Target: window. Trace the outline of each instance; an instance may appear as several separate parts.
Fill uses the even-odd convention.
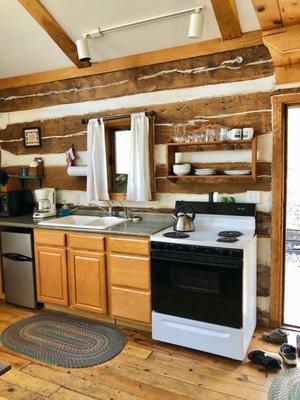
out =
[[[123,118],[125,119],[120,119],[105,121],[106,137],[106,146],[108,165],[108,182],[110,198],[112,200],[125,200],[126,198],[129,161],[130,157],[130,138],[131,132],[130,128],[131,122],[131,118]],[[149,150],[149,158],[151,174],[152,197],[154,198],[155,189],[154,174],[154,118],[150,118]]]
[[[122,130],[116,130],[112,132],[112,139],[113,147],[112,156],[112,191],[118,193],[126,193],[129,163],[129,153],[130,139],[131,131],[126,128]]]

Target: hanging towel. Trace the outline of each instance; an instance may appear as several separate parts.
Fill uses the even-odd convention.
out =
[[[144,113],[136,113],[131,115],[131,125],[130,148],[130,154],[127,189],[127,200],[136,201],[146,201],[151,200],[150,170],[149,165],[149,120]]]
[[[103,200],[109,200],[108,188],[107,167],[105,137],[105,128],[102,118],[99,124],[97,119],[92,119],[88,121],[87,132],[87,198],[88,202]]]
[[[72,146],[67,150],[66,155],[66,162],[68,167],[72,165],[72,161],[76,160],[75,159],[75,156],[73,147]]]
[[[0,130],[6,129],[7,126],[9,121],[9,114],[7,113],[0,113]]]

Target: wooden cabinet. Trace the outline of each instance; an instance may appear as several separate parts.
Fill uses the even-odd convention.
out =
[[[122,319],[129,319],[138,322],[149,324],[151,313],[151,292],[150,271],[149,248],[149,240],[144,238],[110,237],[108,241],[108,247],[109,251],[108,256],[109,280],[110,308],[110,312],[111,316]]]
[[[99,233],[69,232],[41,229],[36,229],[34,234],[38,301],[67,306],[73,308],[88,311],[121,319],[127,319],[145,324],[150,324],[151,306],[151,290],[150,275],[149,242],[147,238],[137,237],[106,235]],[[108,262],[106,267],[106,258]]]
[[[105,255],[101,254],[81,251],[69,250],[69,268],[70,290],[70,303],[72,307],[89,311],[97,312],[103,314],[107,314],[107,301],[106,278]]]
[[[39,301],[53,303],[61,305],[69,305],[68,295],[67,261],[65,248],[58,248],[47,246],[42,246],[36,245],[35,248],[36,273],[37,291],[37,297]]]

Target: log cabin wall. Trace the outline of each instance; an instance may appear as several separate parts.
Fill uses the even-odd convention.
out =
[[[166,210],[173,208],[176,199],[193,200],[206,200],[209,190],[233,195],[237,201],[246,201],[246,190],[260,190],[257,228],[258,236],[258,308],[262,321],[267,321],[269,312],[270,270],[270,233],[272,188],[271,183],[272,121],[271,97],[282,91],[274,85],[274,68],[269,52],[263,45],[216,54],[104,74],[0,91],[0,111],[9,113],[9,123],[6,129],[0,131],[1,151],[1,165],[12,172],[31,161],[34,155],[42,155],[45,163],[45,176],[43,187],[54,187],[58,189],[58,201],[65,200],[73,204],[75,194],[79,195],[81,205],[85,203],[85,178],[69,177],[66,172],[65,159],[65,151],[73,143],[78,156],[77,164],[85,164],[86,154],[86,127],[81,124],[81,119],[141,111],[155,111],[155,153],[157,198],[155,202],[143,203],[129,203],[128,206],[145,209]],[[203,129],[208,125],[220,124],[236,127],[254,127],[258,140],[258,181],[250,184],[230,184],[176,183],[165,179],[166,167],[165,143],[170,142],[177,124],[186,126],[187,132]],[[40,126],[42,134],[42,148],[34,149],[25,148],[23,142],[23,127]],[[226,154],[218,151],[219,162],[226,162]],[[211,156],[202,155],[201,162],[209,164]],[[234,155],[230,154],[228,161],[240,161],[233,159]],[[294,92],[297,88],[283,90]]]

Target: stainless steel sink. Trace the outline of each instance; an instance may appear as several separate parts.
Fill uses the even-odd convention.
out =
[[[125,222],[129,220],[125,218],[111,216],[103,217],[90,216],[80,215],[72,215],[70,216],[62,217],[38,222],[38,225],[47,226],[72,228],[83,228],[89,230],[101,230],[106,229],[111,227]]]

